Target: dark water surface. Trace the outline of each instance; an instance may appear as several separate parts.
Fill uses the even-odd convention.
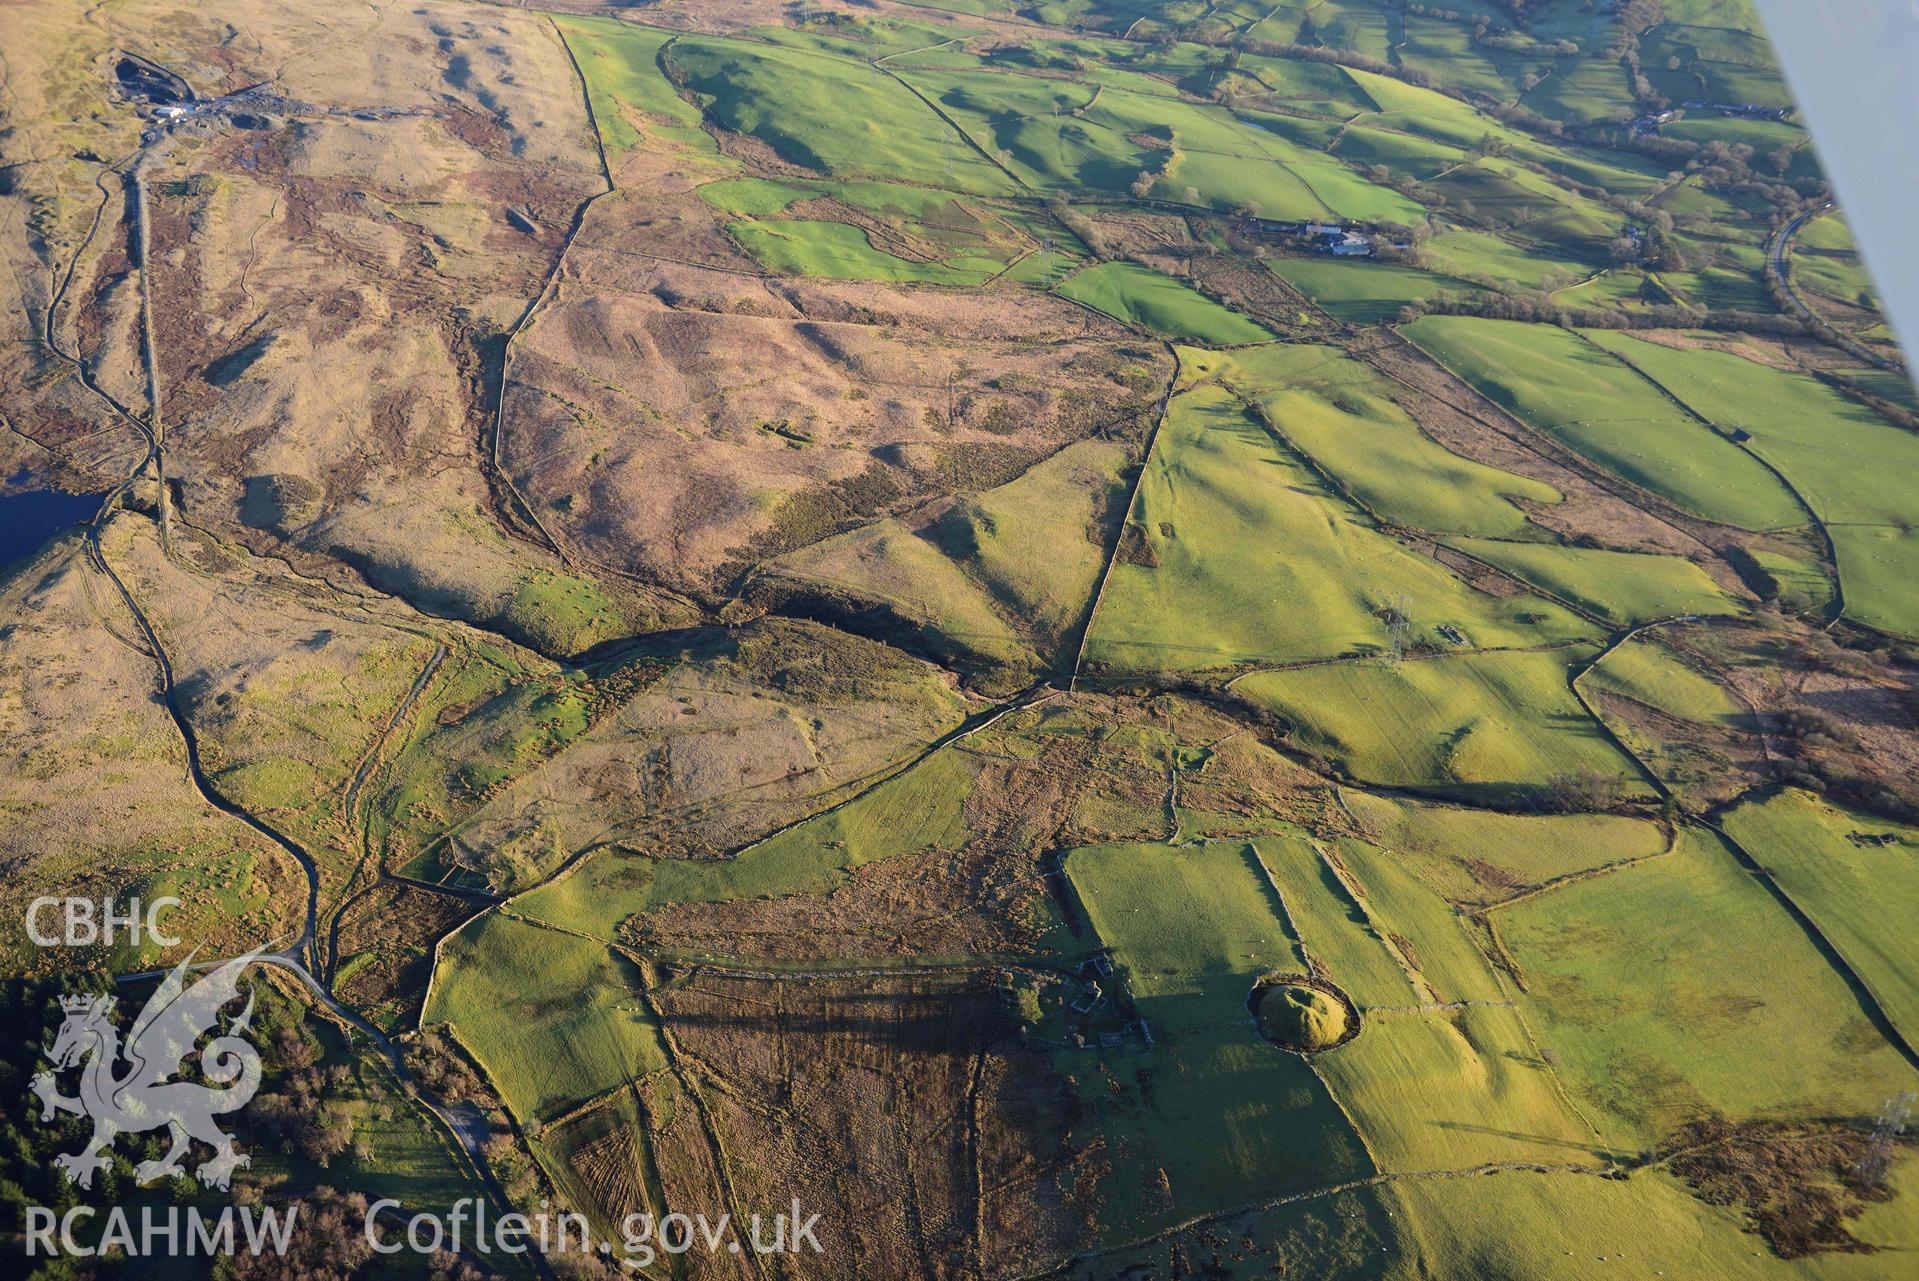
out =
[[[8,564],[31,555],[60,533],[91,519],[102,499],[96,495],[75,495],[49,489],[41,489],[0,496],[0,565]]]

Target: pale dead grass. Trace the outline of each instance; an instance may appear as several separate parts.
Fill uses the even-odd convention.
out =
[[[948,676],[927,664],[908,663],[905,676],[872,681],[858,692],[819,697],[771,689],[726,651],[698,651],[548,760],[528,770],[486,802],[462,828],[463,842],[506,847],[538,836],[548,849],[574,850],[596,840],[674,856],[720,853],[792,821],[922,747],[958,722],[964,710]],[[814,626],[809,624],[761,624],[757,630],[776,632],[795,657],[804,657]]]
[[[227,867],[244,850],[275,892],[271,920],[247,922],[222,919],[204,903],[187,903],[167,928],[200,947],[239,951],[277,935],[296,936],[305,904],[304,881],[290,857],[202,801],[187,778],[184,745],[158,697],[154,661],[131,641],[132,624],[111,585],[88,567],[76,539],[51,547],[0,588],[0,737],[0,949],[15,959],[34,954],[48,964],[72,961],[24,947],[25,901],[36,895],[124,893],[143,876],[166,867]]]
[[[253,575],[247,562],[236,562],[224,573],[186,571],[162,555],[152,525],[127,519],[116,522],[109,553],[168,650],[182,706],[199,738],[202,766],[222,791],[303,844],[322,867],[322,903],[337,890],[358,854],[356,839],[342,826],[336,804],[358,762],[370,748],[435,646],[426,636],[308,607],[286,583]]]
[[[597,280],[601,255],[579,260],[588,278],[566,288],[525,340],[512,397],[512,466],[556,524],[596,558],[692,587],[775,526],[783,500],[797,492],[852,478],[904,448],[1055,447],[1119,410],[1076,416],[1075,403],[1141,402],[1142,393],[1113,382],[1115,367],[1140,363],[1150,370],[1159,355],[1049,297],[1018,294],[975,295],[834,282],[780,280],[623,258],[614,268],[623,292],[611,292]],[[938,493],[904,470],[893,481],[902,492]]]

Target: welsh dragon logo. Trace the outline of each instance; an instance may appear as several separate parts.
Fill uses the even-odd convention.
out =
[[[90,1117],[95,1129],[82,1151],[54,1157],[69,1182],[85,1189],[109,1159],[107,1154],[118,1135],[168,1128],[173,1143],[164,1157],[139,1163],[134,1175],[141,1186],[180,1173],[193,1139],[211,1146],[216,1154],[192,1171],[205,1186],[228,1189],[233,1170],[249,1165],[249,1158],[236,1150],[235,1140],[216,1126],[213,1118],[242,1108],[255,1094],[261,1079],[261,1060],[254,1046],[243,1038],[253,1011],[252,997],[222,1035],[216,1035],[196,1052],[200,1036],[216,1029],[221,1009],[239,996],[238,976],[259,955],[258,950],[220,965],[189,987],[184,984],[190,956],[173,969],[132,1023],[124,1047],[109,1017],[115,1003],[102,995],[61,997],[65,1018],[47,1055],[54,1068],[35,1075],[30,1087],[43,1103],[42,1121],[52,1121],[57,1111]],[[222,1089],[169,1078],[185,1071],[185,1059],[196,1053],[202,1074]],[[77,1097],[60,1095],[55,1074],[82,1064]]]

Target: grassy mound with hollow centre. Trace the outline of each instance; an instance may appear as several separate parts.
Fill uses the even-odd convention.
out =
[[[1340,1001],[1326,992],[1303,985],[1281,983],[1268,986],[1258,997],[1256,1017],[1261,1034],[1285,1048],[1302,1051],[1324,1050],[1338,1044],[1347,1036],[1350,1026],[1348,1010]]]

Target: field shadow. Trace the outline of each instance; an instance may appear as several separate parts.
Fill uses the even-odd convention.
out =
[[[1557,1149],[1590,1157],[1603,1162],[1619,1162],[1629,1159],[1631,1155],[1595,1145],[1549,1136],[1466,1122],[1448,1121],[1434,1121],[1436,1127],[1453,1132],[1481,1135]]]

